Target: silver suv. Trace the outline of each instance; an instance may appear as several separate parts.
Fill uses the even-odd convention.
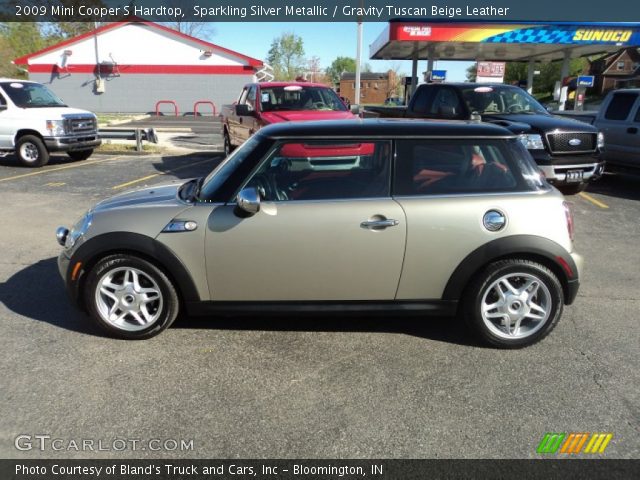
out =
[[[571,304],[577,295],[582,258],[573,250],[573,217],[561,194],[547,184],[518,138],[502,127],[480,123],[391,120],[286,123],[266,127],[242,145],[205,178],[155,186],[109,198],[92,207],[70,231],[60,226],[56,236],[63,247],[58,264],[72,298],[106,331],[121,338],[136,339],[152,337],[171,325],[181,310],[191,315],[213,315],[246,312],[327,312],[411,313],[423,316],[460,314],[483,341],[499,347],[522,347],[538,341],[554,328],[565,304]]]

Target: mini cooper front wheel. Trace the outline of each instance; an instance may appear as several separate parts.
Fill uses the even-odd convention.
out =
[[[171,325],[177,317],[179,306],[179,300],[175,289],[170,280],[161,270],[151,263],[139,257],[123,254],[114,254],[99,260],[88,275],[85,292],[85,301],[92,319],[101,327],[114,336],[126,339],[145,339],[156,335]]]
[[[480,338],[491,345],[503,348],[521,348],[532,344],[542,339],[555,327],[561,315],[563,307],[563,297],[562,288],[558,279],[548,268],[536,262],[520,259],[508,259],[489,264],[471,283],[465,297],[464,313],[467,323]]]

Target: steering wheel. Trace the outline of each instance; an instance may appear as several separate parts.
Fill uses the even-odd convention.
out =
[[[508,107],[508,112],[511,113],[518,113],[523,111],[524,110],[522,106],[518,104],[514,104]]]

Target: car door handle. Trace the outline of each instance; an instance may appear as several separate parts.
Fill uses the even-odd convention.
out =
[[[376,229],[383,229],[388,227],[397,226],[399,223],[399,221],[394,219],[380,219],[378,220],[369,220],[361,222],[360,226],[363,228],[378,230]]]
[[[638,132],[638,128],[634,127],[630,127],[627,129],[627,133],[632,134],[636,134]]]

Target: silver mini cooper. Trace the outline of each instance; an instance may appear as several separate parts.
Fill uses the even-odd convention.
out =
[[[560,318],[564,305],[573,303],[578,290],[582,259],[573,249],[573,217],[561,194],[545,182],[520,140],[501,127],[479,123],[390,120],[278,124],[264,129],[233,152],[208,177],[146,188],[109,198],[92,207],[70,231],[60,226],[56,236],[63,249],[59,257],[59,268],[73,300],[110,334],[131,340],[153,337],[171,325],[181,311],[193,315],[278,312],[346,312],[460,316],[483,341],[498,347],[514,348],[533,344],[551,331]]]

